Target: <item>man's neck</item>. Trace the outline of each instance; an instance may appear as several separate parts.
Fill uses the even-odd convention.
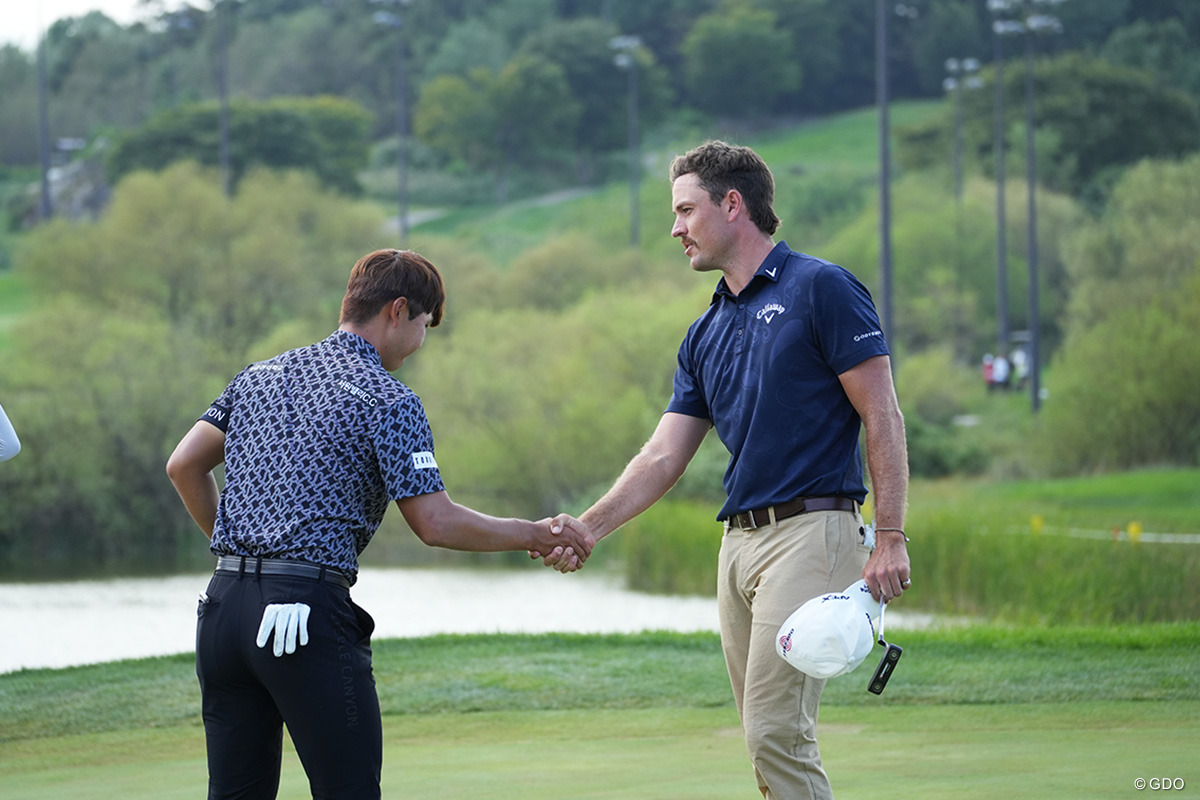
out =
[[[759,268],[775,247],[775,243],[770,236],[764,234],[750,240],[746,245],[738,250],[728,267],[722,268],[722,272],[727,286],[732,294],[737,295],[747,286],[757,272]]]
[[[370,324],[350,323],[342,323],[337,330],[348,332],[358,336],[366,341],[378,350],[380,345],[379,332],[374,325]]]

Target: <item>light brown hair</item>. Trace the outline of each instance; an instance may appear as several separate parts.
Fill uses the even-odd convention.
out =
[[[695,173],[700,183],[714,203],[720,203],[731,188],[742,195],[752,220],[759,229],[772,236],[781,222],[773,210],[774,182],[772,173],[760,156],[750,148],[732,145],[718,140],[711,140],[673,159],[670,165],[669,175],[672,182],[682,175]]]

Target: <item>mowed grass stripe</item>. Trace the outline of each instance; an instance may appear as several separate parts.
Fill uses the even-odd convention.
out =
[[[1200,702],[1117,702],[1099,700],[1061,704],[832,707],[822,711],[821,734],[824,761],[839,797],[914,796],[929,800],[969,798],[988,800],[1016,797],[1093,798],[1129,797],[1137,778],[1177,777],[1194,782],[1194,743],[1200,739]],[[498,800],[629,800],[711,800],[752,796],[755,789],[733,710],[670,708],[524,711],[400,715],[385,717],[384,796],[415,800],[476,797]],[[122,731],[0,744],[0,795],[9,800],[106,800],[117,795],[127,800],[187,798],[202,795],[205,779],[202,731],[191,725],[149,731]],[[308,798],[303,772],[290,745],[285,754],[280,798]]]

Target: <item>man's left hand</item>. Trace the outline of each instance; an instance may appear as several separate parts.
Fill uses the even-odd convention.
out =
[[[877,530],[876,535],[875,547],[861,575],[870,589],[874,599],[889,602],[901,596],[911,585],[911,568],[906,546],[906,538],[903,533],[889,531]]]

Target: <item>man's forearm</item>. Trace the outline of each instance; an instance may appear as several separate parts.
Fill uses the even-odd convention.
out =
[[[643,450],[628,465],[610,490],[581,515],[580,519],[599,540],[611,533],[650,507],[670,489],[682,474],[682,469],[676,474],[669,464]]]
[[[647,509],[665,494],[681,477],[711,426],[708,420],[674,413],[666,413],[653,434],[640,451],[628,464],[611,489],[579,518],[591,530],[598,540],[612,532]]]
[[[188,513],[209,539],[212,539],[219,500],[219,492],[217,482],[214,475],[210,472],[201,474],[172,474],[171,479]]]
[[[874,515],[877,528],[904,529],[908,482],[908,470],[906,444],[902,417],[897,413],[894,417],[890,417],[880,426],[883,430],[868,428],[866,437],[867,449],[867,461],[874,498]]]

